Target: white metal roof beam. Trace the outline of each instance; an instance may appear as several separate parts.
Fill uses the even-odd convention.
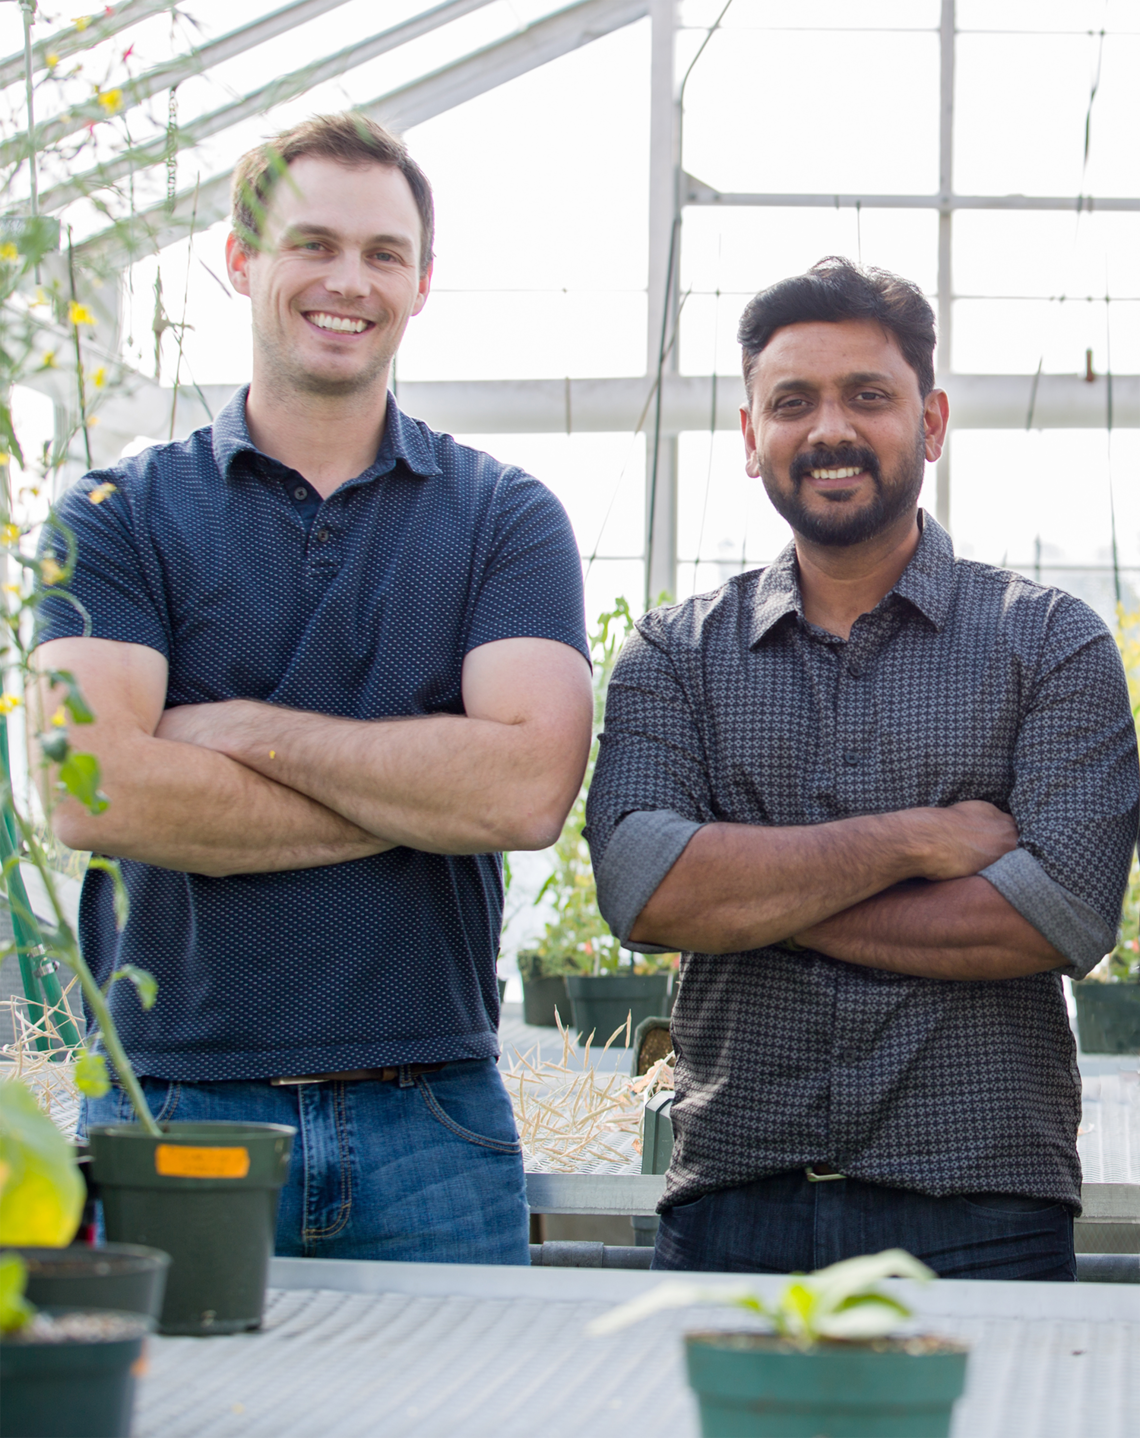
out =
[[[242,27],[203,45],[169,63],[159,66],[119,86],[123,94],[120,114],[138,105],[160,90],[172,88],[183,81],[344,4],[347,0],[294,0],[289,4]],[[96,97],[36,125],[34,143],[37,151],[84,128],[91,123],[107,120],[107,113]],[[0,143],[0,165],[20,160],[27,152],[27,136],[19,136]]]
[[[90,18],[90,22],[82,27],[75,25],[47,36],[34,44],[32,50],[33,69],[37,71],[46,67],[47,56],[54,55],[61,61],[92,47],[123,30],[171,7],[171,0],[127,0],[109,13]],[[0,87],[23,80],[25,72],[25,58],[22,50],[0,60]]]
[[[399,130],[418,124],[645,16],[649,0],[581,0],[573,5],[475,53],[359,107],[362,112]],[[172,208],[163,203],[87,238],[76,250],[113,267],[131,263],[143,252],[160,249],[229,215],[231,170],[178,193]]]
[[[433,8],[327,57],[274,80],[243,97],[195,119],[177,130],[176,147],[180,152],[233,125],[295,97],[374,58],[492,2],[488,0],[449,0]],[[114,182],[133,171],[166,161],[169,154],[165,134],[146,144],[129,148],[113,158],[39,195],[40,211],[51,211]]]
[[[1006,195],[997,196],[945,194],[923,195],[763,193],[721,192],[686,174],[683,187],[683,200],[686,205],[713,205],[729,207],[741,207],[934,209],[945,212],[962,209],[1056,211],[1140,211],[1140,197],[1046,196]]]

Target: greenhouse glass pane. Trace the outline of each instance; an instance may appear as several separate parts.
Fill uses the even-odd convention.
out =
[[[1140,213],[1058,213],[959,211],[953,218],[953,274],[956,294],[971,296],[1103,296],[1107,292],[1116,298],[1140,298]]]
[[[789,7],[786,0],[735,0],[723,22],[724,29],[781,28],[867,30],[925,28],[938,28],[940,7],[937,0],[877,0],[873,6],[853,6],[849,0],[798,0],[794,7]],[[706,29],[713,25],[724,7],[723,0],[681,0],[680,21],[682,25]]]
[[[1101,56],[1099,36],[962,35],[958,38],[955,101],[955,189],[962,194],[1133,195],[1140,193],[1140,85],[1140,35],[1110,35],[1105,39]],[[1100,83],[1092,113],[1088,169],[1082,169],[1089,96],[1100,56]]]
[[[953,368],[960,372],[987,373],[1035,373],[1040,366],[1045,373],[1085,373],[1086,351],[1092,349],[1094,371],[1102,374],[1110,365],[1116,373],[1140,373],[1140,300],[1118,300],[1107,306],[1103,300],[1044,301],[1043,300],[957,300],[954,305]]]
[[[935,34],[728,31],[714,35],[689,80],[685,96],[683,163],[690,173],[719,190],[756,192],[927,193],[937,188],[938,132],[938,42]]]
[[[1126,31],[1138,29],[1135,0],[956,0],[956,21],[959,30],[1044,32],[1053,31],[1086,32],[1090,30]]]

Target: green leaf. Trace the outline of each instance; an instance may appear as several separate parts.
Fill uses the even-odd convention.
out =
[[[127,923],[130,911],[130,898],[121,873],[121,868],[118,860],[96,855],[92,855],[88,863],[88,868],[100,869],[111,875],[113,886],[113,904],[117,930],[122,931]]]
[[[125,977],[134,985],[141,1005],[144,1010],[149,1010],[155,1003],[158,989],[157,982],[151,973],[128,963],[115,970],[112,981]]]
[[[24,1297],[27,1278],[26,1266],[19,1254],[8,1252],[0,1256],[0,1332],[8,1333],[21,1329],[37,1311]]]
[[[109,805],[106,796],[98,789],[101,773],[98,761],[93,754],[72,752],[59,768],[59,782],[62,788],[84,806],[92,815],[104,812]]]
[[[9,1080],[0,1087],[0,1244],[61,1247],[70,1242],[80,1222],[86,1189],[75,1160],[75,1150],[38,1105],[32,1093],[19,1081]]]
[[[109,1092],[111,1086],[105,1058],[103,1054],[84,1049],[77,1056],[74,1072],[75,1083],[80,1092],[91,1098],[99,1098]]]
[[[0,441],[6,450],[16,458],[22,468],[25,463],[24,456],[15,431],[9,406],[0,403]]]
[[[54,670],[49,672],[48,679],[52,687],[61,686],[65,688],[66,692],[63,702],[71,720],[77,724],[88,724],[93,722],[94,715],[83,696],[72,672],[63,670]]]
[[[62,764],[67,757],[70,747],[68,736],[64,730],[55,730],[39,736],[39,744],[44,757],[51,763]]]

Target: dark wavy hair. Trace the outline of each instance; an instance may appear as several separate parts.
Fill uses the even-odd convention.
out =
[[[736,336],[743,349],[743,371],[746,390],[751,394],[751,379],[755,360],[779,328],[798,323],[873,320],[894,337],[904,358],[916,374],[923,399],[934,387],[933,353],[936,341],[935,315],[917,285],[883,269],[859,267],[844,257],[828,256],[817,262],[807,273],[782,280],[756,295],[743,312]]]

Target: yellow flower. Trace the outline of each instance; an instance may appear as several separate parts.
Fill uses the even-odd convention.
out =
[[[102,366],[95,370],[92,376],[92,382],[96,388],[103,388],[106,382],[106,369]]]
[[[30,303],[30,307],[36,307],[48,304],[48,298],[41,287],[37,287],[35,298]]]
[[[73,23],[77,29],[81,32],[85,31],[88,27],[93,17],[89,16],[83,16],[81,17],[73,17]]]
[[[20,705],[20,698],[16,695],[9,693],[3,693],[0,697],[0,714],[7,715]]]
[[[11,546],[17,544],[21,536],[21,532],[19,526],[9,522],[0,526],[0,543],[6,546]]]
[[[123,93],[120,87],[106,91],[98,92],[96,97],[100,106],[104,109],[108,117],[112,116],[120,110],[122,105]]]
[[[18,583],[12,582],[3,584],[3,589],[7,592],[18,596],[21,592],[21,587]]]
[[[45,64],[49,71],[53,71],[58,64],[60,59],[59,55],[53,52],[45,56]]]
[[[55,728],[65,728],[67,721],[67,715],[65,706],[60,705],[52,716],[51,723]]]
[[[44,353],[42,360],[42,367],[46,369],[57,368],[55,353],[52,349]]]
[[[77,326],[82,325],[94,326],[96,322],[89,308],[73,300],[69,304],[67,317],[69,323]]]
[[[0,244],[0,259],[9,262],[13,262],[17,261],[19,257],[19,253],[15,244],[9,241]]]
[[[41,578],[45,584],[51,586],[56,584],[64,577],[64,571],[55,560],[48,556],[41,561]]]
[[[117,486],[111,482],[107,481],[93,488],[89,493],[88,498],[91,503],[97,505],[102,503],[111,493],[115,492]]]

